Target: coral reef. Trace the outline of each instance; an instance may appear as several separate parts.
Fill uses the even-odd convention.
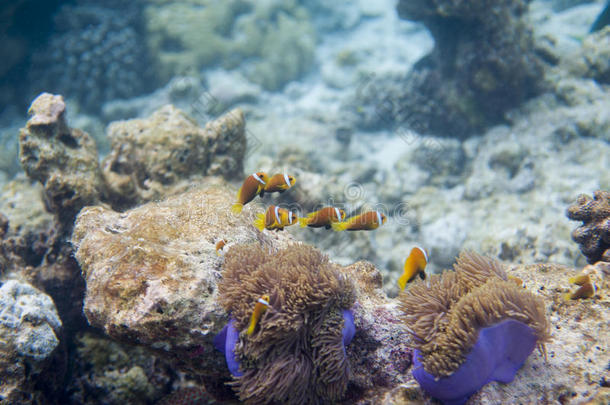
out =
[[[593,198],[583,194],[578,197],[575,203],[568,208],[566,214],[569,219],[582,222],[584,223],[572,232],[572,239],[579,244],[581,251],[589,263],[594,263],[598,261],[610,262],[610,192],[599,190],[593,193]]]
[[[385,121],[421,132],[431,132],[444,136],[465,137],[503,119],[503,114],[540,90],[541,78],[543,73],[541,60],[535,52],[531,31],[522,17],[527,10],[528,0],[507,0],[499,2],[488,1],[466,2],[442,1],[400,1],[396,7],[401,18],[423,22],[435,38],[435,47],[430,55],[418,62],[411,73],[397,86],[395,80],[385,84],[381,82],[368,84],[358,95],[359,103],[367,105],[372,104],[377,113],[376,124]]]
[[[24,170],[29,177],[40,182],[44,189],[45,204],[57,217],[60,223],[69,228],[79,210],[86,205],[92,205],[98,202],[100,196],[104,191],[104,184],[98,162],[96,146],[91,137],[81,130],[68,127],[65,116],[66,106],[62,96],[43,93],[36,98],[28,111],[31,116],[26,125],[20,132],[20,159]]]
[[[49,358],[59,344],[58,338],[62,325],[52,300],[50,297],[26,283],[16,280],[9,280],[0,286],[0,336],[2,336],[2,344],[0,348],[0,399],[3,403],[14,404],[24,404],[35,403],[40,394],[34,394],[34,376],[43,373],[48,365]]]
[[[233,384],[240,400],[250,404],[271,403],[307,404],[341,400],[346,392],[349,375],[345,346],[351,339],[344,339],[342,332],[352,336],[346,329],[350,323],[353,329],[353,318],[342,314],[353,306],[355,296],[354,285],[327,258],[314,248],[306,245],[296,244],[272,254],[256,244],[233,247],[225,257],[223,277],[218,286],[220,303],[231,316],[233,326],[238,332],[247,330],[254,304],[261,295],[265,294],[269,296],[270,309],[264,313],[259,321],[257,330],[251,334],[240,333],[239,340],[230,346],[241,365],[238,376]]]
[[[75,4],[63,5],[55,16],[55,30],[32,57],[29,79],[32,89],[30,94],[37,94],[42,90],[64,94],[68,98],[75,98],[81,107],[89,111],[97,112],[105,101],[136,96],[148,91],[155,82],[155,77],[145,43],[144,30],[141,22],[143,2],[137,1],[126,3],[114,0],[101,3],[91,0],[77,0]]]
[[[120,213],[98,206],[85,208],[78,217],[72,238],[77,250],[75,255],[81,266],[87,283],[85,313],[92,326],[100,328],[113,339],[144,346],[170,360],[173,365],[205,380],[210,385],[212,394],[223,393],[220,382],[228,378],[225,360],[213,347],[213,338],[227,322],[228,316],[217,301],[219,296],[217,284],[221,278],[224,258],[215,253],[215,243],[220,237],[228,242],[223,250],[228,256],[236,244],[259,243],[263,249],[274,252],[290,246],[293,240],[287,233],[258,232],[251,224],[255,213],[262,209],[255,204],[248,204],[240,217],[231,216],[230,211],[236,192],[220,180],[207,179],[207,184],[197,189]],[[335,265],[328,265],[355,281],[359,297],[354,309],[355,337],[345,351],[352,367],[345,401],[352,403],[370,398],[405,381],[402,375],[410,364],[410,353],[404,340],[395,338],[402,332],[397,309],[381,292],[381,273],[369,263],[360,262],[342,269]]]
[[[453,401],[460,404],[491,380],[510,382],[536,344],[543,344],[550,339],[550,325],[545,313],[543,300],[524,290],[508,280],[503,266],[498,261],[467,252],[460,255],[455,266],[455,272],[449,272],[431,277],[429,287],[423,283],[416,284],[398,297],[408,331],[413,335],[414,357],[415,364],[414,376],[429,394],[449,403]],[[486,347],[495,347],[500,344],[506,346],[490,352]],[[519,346],[510,346],[512,340],[521,342]],[[473,374],[475,368],[478,372]]]
[[[201,128],[185,114],[171,105],[166,105],[147,118],[115,122],[108,127],[108,135],[112,143],[112,150],[102,163],[104,176],[108,185],[109,197],[114,206],[123,207],[161,198],[165,193],[185,190],[193,180],[208,175],[229,177],[241,175],[243,168],[242,163],[246,147],[244,114],[238,109],[231,111]]]
[[[175,3],[159,0],[150,1],[145,9],[148,46],[151,53],[157,56],[158,70],[164,80],[176,74],[184,74],[192,70],[221,63],[226,68],[233,68],[238,66],[246,72],[250,79],[270,90],[276,90],[289,81],[297,78],[309,69],[313,62],[315,36],[307,11],[295,1],[248,2],[239,0],[219,2],[207,0],[191,0]]]

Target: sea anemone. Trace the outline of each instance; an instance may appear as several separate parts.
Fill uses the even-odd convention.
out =
[[[234,246],[226,254],[222,280],[219,284],[220,302],[230,315],[231,321],[214,342],[225,354],[228,366],[233,376],[232,385],[241,401],[258,404],[269,403],[310,404],[340,400],[346,392],[349,375],[349,369],[345,348],[355,333],[353,318],[350,309],[355,299],[354,286],[326,256],[310,246],[297,244],[273,253],[255,244]],[[261,315],[253,334],[246,333],[255,304],[262,295],[268,295],[270,307]]]
[[[414,376],[426,392],[446,403],[463,403],[484,385],[491,381],[509,382],[537,344],[543,351],[545,342],[549,340],[549,325],[542,300],[508,280],[502,264],[495,260],[470,252],[462,252],[454,267],[455,271],[429,277],[429,285],[419,282],[400,294],[400,305],[407,328],[413,336],[414,360]]]

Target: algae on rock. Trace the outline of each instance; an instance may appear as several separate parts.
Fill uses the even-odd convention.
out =
[[[241,175],[243,170],[243,158],[246,146],[244,114],[240,109],[230,111],[216,120],[209,122],[203,129],[184,113],[171,105],[166,105],[147,118],[113,122],[108,126],[108,136],[111,140],[112,150],[103,162],[103,173],[108,186],[110,200],[113,205],[123,207],[161,198],[165,194],[186,189],[194,179],[209,175],[217,175],[229,178]]]

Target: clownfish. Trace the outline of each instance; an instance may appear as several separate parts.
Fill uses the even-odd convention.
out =
[[[237,202],[232,206],[231,211],[235,214],[241,213],[243,206],[253,200],[258,195],[264,195],[264,189],[269,179],[268,175],[263,172],[256,172],[247,177],[238,191],[237,196]]]
[[[310,213],[304,218],[299,218],[300,227],[304,227],[308,226],[313,228],[324,227],[327,229],[330,229],[332,223],[343,221],[345,218],[346,214],[344,210],[333,207],[325,207],[317,211]]]
[[[508,275],[507,277],[508,281],[510,281],[522,288],[526,288],[526,286],[523,280],[520,278],[514,276]]]
[[[254,332],[255,328],[259,321],[262,315],[270,305],[269,302],[270,298],[269,295],[262,295],[257,301],[255,305],[251,316],[249,325],[246,334],[250,335]]]
[[[346,230],[350,231],[363,230],[373,230],[385,223],[387,219],[385,215],[378,211],[369,211],[362,214],[350,218],[342,222],[333,222],[331,225],[334,231],[342,231]]]
[[[593,282],[588,274],[580,274],[570,278],[569,282],[580,287],[573,292],[564,294],[564,300],[569,301],[573,299],[577,299],[582,298],[584,299],[593,297],[596,293],[597,289],[596,284]]]
[[[291,211],[281,208],[278,206],[270,205],[264,214],[261,213],[257,215],[257,219],[254,221],[254,225],[260,230],[266,229],[271,230],[275,229],[282,230],[287,226],[295,224],[298,220],[297,215]]]
[[[222,250],[226,244],[226,241],[223,239],[222,239],[218,241],[215,246],[216,253],[219,257],[220,255],[220,250]]]
[[[419,273],[420,278],[425,280],[426,276],[425,270],[428,260],[426,251],[422,248],[414,246],[411,251],[405,262],[403,274],[399,278],[397,282],[401,290],[405,289],[407,283],[412,282]]]
[[[564,294],[563,298],[566,301],[582,298],[584,299],[593,297],[596,294],[597,288],[594,282],[587,282],[579,286],[580,287],[576,291],[569,293]]]
[[[276,174],[270,177],[267,183],[264,188],[264,192],[277,192],[282,193],[293,186],[297,180],[293,176],[286,174]]]

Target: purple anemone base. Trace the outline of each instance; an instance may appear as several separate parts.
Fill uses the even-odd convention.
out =
[[[215,337],[213,342],[216,349],[225,355],[226,365],[233,376],[239,377],[243,375],[243,373],[239,371],[239,363],[234,352],[234,348],[238,341],[239,333],[234,325],[235,321],[231,318],[229,322]],[[345,354],[345,346],[350,343],[356,331],[353,314],[351,310],[342,310],[342,314],[344,321],[342,332],[343,350]]]
[[[520,368],[536,346],[537,339],[533,330],[523,323],[515,320],[509,319],[492,326],[481,329],[477,341],[461,366],[450,376],[438,379],[433,375],[425,371],[419,359],[420,354],[418,350],[413,351],[413,375],[423,390],[446,405],[455,405],[464,404],[468,398],[489,382],[494,381],[505,383],[511,382]]]

